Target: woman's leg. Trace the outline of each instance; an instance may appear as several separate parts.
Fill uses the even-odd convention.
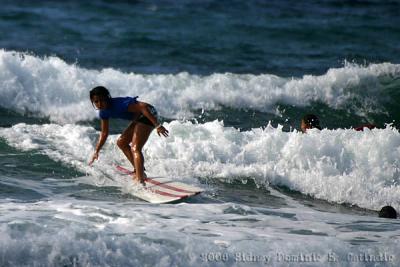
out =
[[[138,122],[134,128],[133,132],[132,141],[131,151],[136,172],[136,180],[143,182],[145,177],[144,172],[144,158],[142,153],[142,149],[147,141],[154,127]]]
[[[126,157],[131,163],[133,167],[135,166],[134,163],[133,155],[132,155],[130,143],[132,142],[132,138],[135,126],[136,126],[136,123],[132,122],[123,132],[120,136],[117,141],[117,145],[122,151]]]

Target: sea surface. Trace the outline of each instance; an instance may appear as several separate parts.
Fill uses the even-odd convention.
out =
[[[203,0],[161,1],[12,1],[0,0],[0,266],[400,266],[400,220],[378,218],[379,208],[390,204],[400,212],[400,2],[396,0],[250,1]],[[202,194],[174,204],[152,205],[133,196],[134,184],[116,171],[115,164],[130,166],[116,145],[117,138],[127,125],[125,121],[111,120],[111,134],[93,167],[88,166],[100,131],[98,113],[89,102],[89,89],[99,85],[107,86],[113,96],[134,96],[155,106],[171,136],[162,139],[153,132],[144,148],[145,166],[149,176],[163,176],[204,188]],[[301,117],[308,113],[318,114],[323,129],[302,134],[299,130]],[[377,129],[357,131],[352,128],[366,123],[375,124]]]

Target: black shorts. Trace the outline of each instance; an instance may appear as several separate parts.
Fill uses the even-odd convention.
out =
[[[138,118],[136,122],[139,122],[150,126],[155,127],[155,126],[147,117],[142,114],[141,114],[139,118]],[[149,105],[149,112],[158,119],[158,113],[156,109],[151,105]]]

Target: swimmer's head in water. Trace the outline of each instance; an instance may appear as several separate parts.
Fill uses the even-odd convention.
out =
[[[389,218],[396,219],[397,217],[397,213],[395,209],[393,207],[389,206],[384,206],[379,212],[379,217],[385,218]]]
[[[304,116],[301,121],[301,130],[302,132],[306,132],[307,129],[311,129],[316,128],[320,130],[321,130],[319,119],[316,115],[312,114],[308,114]]]

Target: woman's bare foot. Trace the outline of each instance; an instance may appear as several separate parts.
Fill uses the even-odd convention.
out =
[[[145,172],[143,176],[145,176],[141,179],[140,179],[137,177],[135,172],[133,172],[133,174],[132,178],[135,183],[142,183],[140,184],[145,185],[145,180],[147,177],[146,173]]]

